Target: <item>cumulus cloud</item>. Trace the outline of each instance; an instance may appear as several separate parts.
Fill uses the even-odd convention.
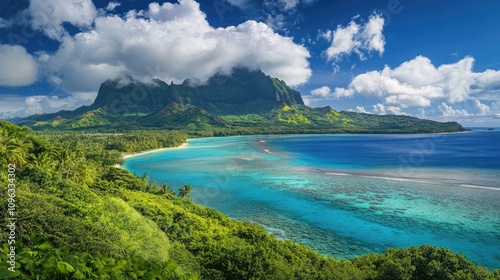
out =
[[[480,100],[474,100],[474,106],[476,113],[476,115],[480,115],[481,116],[487,115],[490,111],[490,107],[487,105],[480,102]]]
[[[314,89],[310,92],[313,97],[328,98],[332,98],[333,96],[333,94],[331,88],[327,86],[322,86],[324,87]]]
[[[453,106],[449,105],[444,102],[442,102],[438,107],[439,111],[442,113],[442,117],[468,117],[474,115],[470,113],[465,109],[454,109]]]
[[[450,103],[465,102],[472,95],[492,87],[500,86],[500,71],[488,70],[484,72],[473,72],[474,58],[466,57],[455,63],[442,65],[438,67],[434,66],[429,58],[418,56],[414,59],[406,62],[393,69],[386,65],[382,71],[372,71],[356,76],[352,80],[347,88],[335,88],[334,97],[349,97],[357,95],[373,96],[384,100],[385,104],[396,106],[403,108],[412,107],[429,107],[434,100],[445,100]]]
[[[33,29],[43,31],[47,36],[53,39],[59,40],[67,33],[62,24],[66,22],[78,27],[89,27],[97,15],[97,12],[92,0],[66,0],[62,1],[58,0],[31,0],[28,10],[29,13],[32,18],[31,22]]]
[[[117,7],[121,5],[121,3],[117,2],[109,2],[106,8],[107,11],[112,11]]]
[[[29,85],[36,81],[37,77],[37,65],[35,59],[31,55],[27,53],[24,47],[17,45],[0,45],[0,86],[24,86]]]
[[[422,118],[427,118],[427,113],[425,109],[423,108],[419,108],[417,112],[418,112],[417,115],[417,117]]]
[[[478,88],[487,89],[500,89],[500,71],[492,70],[489,69],[481,73],[473,73],[472,77],[474,81],[474,85],[478,87]]]
[[[15,95],[9,96],[0,96],[0,104],[8,104],[8,106],[0,106],[0,112],[1,110],[0,118],[5,119],[17,117],[26,117],[34,114],[51,113],[63,110],[72,110],[85,105],[90,105],[98,94],[95,92],[83,92],[79,93],[74,93],[66,97],[62,97],[53,95],[49,96],[45,95],[38,95],[23,97]]]
[[[373,111],[371,111],[375,114],[386,115],[386,114],[403,115],[408,115],[408,114],[402,111],[401,108],[394,106],[387,106],[383,104],[379,103],[373,105]]]
[[[490,112],[490,108],[487,104],[483,104],[481,101],[476,99],[477,100],[472,100],[461,105],[462,108],[456,108],[443,102],[438,106],[438,109],[441,113],[441,117],[456,117],[460,118],[469,117],[476,117],[487,116]],[[491,105],[494,106],[494,104]]]
[[[198,3],[192,0],[180,0],[178,4],[166,3],[162,4],[150,3],[148,11],[130,12],[124,17],[110,15],[97,17],[91,30],[81,32],[72,37],[65,36],[58,51],[47,59],[46,66],[48,72],[60,78],[62,88],[71,91],[95,91],[104,80],[127,74],[139,79],[148,80],[152,78],[178,82],[191,77],[204,80],[218,72],[228,73],[236,66],[262,70],[267,74],[281,79],[290,85],[298,85],[306,82],[311,75],[308,59],[310,55],[306,48],[293,42],[292,38],[282,36],[275,32],[265,24],[250,20],[236,26],[229,26],[225,28],[214,28],[207,22],[206,15],[201,11]]]
[[[370,113],[362,106],[356,106],[356,107],[355,111],[361,113]]]
[[[332,43],[331,44],[325,53],[329,61],[340,61],[344,56],[348,56],[355,52],[361,60],[366,59],[366,55],[372,52],[378,52],[381,56],[385,50],[385,38],[383,34],[383,31],[385,20],[381,15],[374,13],[369,18],[367,22],[362,22],[359,16],[354,17],[347,26],[338,25],[336,31],[328,30],[321,35]]]

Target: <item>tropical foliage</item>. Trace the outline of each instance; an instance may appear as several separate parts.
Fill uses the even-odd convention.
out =
[[[20,164],[16,172],[17,221],[15,272],[7,271],[10,248],[3,244],[0,254],[0,278],[39,279],[500,279],[500,271],[491,271],[466,260],[465,256],[454,253],[447,249],[426,246],[387,250],[384,254],[371,254],[350,260],[339,260],[324,256],[303,245],[277,240],[258,225],[233,220],[219,212],[197,204],[188,198],[191,192],[196,192],[196,188],[186,184],[176,193],[166,184],[150,181],[147,174],[137,176],[113,165],[122,163],[122,153],[182,144],[188,136],[184,133],[163,131],[126,133],[46,132],[36,134],[31,130],[0,121],[1,147],[0,170],[7,170],[7,165],[14,160]],[[6,193],[7,172],[0,172],[3,197]],[[3,226],[7,221],[5,199],[0,214]],[[2,231],[0,240],[6,240],[8,232]]]
[[[192,191],[192,186],[188,185],[190,184],[186,184],[181,188],[179,190],[179,197],[183,198],[185,197],[189,198]]]

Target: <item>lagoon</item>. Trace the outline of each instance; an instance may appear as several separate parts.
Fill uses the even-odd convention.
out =
[[[140,155],[126,160],[123,167],[137,174],[149,173],[150,179],[166,183],[176,190],[186,183],[193,186],[193,198],[195,202],[214,208],[235,219],[250,221],[264,226],[268,232],[280,239],[288,239],[307,245],[324,254],[339,258],[350,258],[371,252],[381,252],[390,247],[405,247],[424,244],[447,247],[464,254],[471,260],[490,268],[500,268],[500,133],[496,131],[473,131],[464,133],[448,134],[386,135],[263,135],[191,139],[187,148]]]

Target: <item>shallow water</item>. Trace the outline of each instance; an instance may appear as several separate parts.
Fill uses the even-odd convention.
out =
[[[430,135],[297,135],[245,136],[197,139],[189,140],[189,148],[148,154],[128,159],[123,167],[139,175],[147,171],[152,179],[167,183],[175,189],[188,182],[194,187],[193,198],[196,202],[209,206],[239,220],[248,220],[262,225],[272,234],[281,239],[288,239],[310,246],[322,253],[339,258],[350,258],[369,252],[381,252],[390,247],[403,247],[425,244],[449,247],[454,251],[466,254],[469,259],[491,268],[500,266],[500,167],[500,132],[477,132]]]

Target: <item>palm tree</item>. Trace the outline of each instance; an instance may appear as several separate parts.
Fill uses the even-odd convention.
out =
[[[31,154],[30,155],[30,162],[29,164],[31,167],[46,171],[51,171],[55,168],[56,164],[54,160],[50,157],[50,153],[48,151],[44,151],[44,152],[37,154],[39,155]]]
[[[66,179],[69,179],[71,175],[74,182],[76,179],[77,173],[77,169],[82,162],[83,158],[80,151],[76,150],[72,150],[68,148],[61,148],[63,149],[56,150],[53,154],[53,156],[58,163],[59,178],[62,179],[64,174],[66,175]]]
[[[179,195],[181,198],[185,197],[190,198],[190,195],[192,191],[192,186],[191,186],[188,184],[184,184],[184,186],[183,187],[179,189]]]
[[[59,172],[59,179],[62,179],[63,172],[64,172],[68,161],[70,160],[70,153],[68,149],[66,149],[62,148],[64,149],[59,149],[54,151],[53,154],[54,159],[56,160],[58,164],[58,168],[57,168]]]
[[[171,189],[170,188],[167,184],[163,183],[159,186],[160,193],[167,198],[171,199],[173,197],[176,195],[175,191]]]
[[[76,150],[72,150],[70,151],[69,152],[69,157],[67,161],[67,166],[68,168],[66,172],[66,179],[69,179],[69,176],[72,175],[73,179],[72,179],[75,183],[77,175],[77,170],[81,165],[83,161],[83,158],[80,151]]]
[[[0,163],[7,165],[11,163],[16,163],[20,165],[26,163],[26,159],[28,155],[29,148],[32,147],[31,143],[27,142],[23,139],[21,137],[18,132],[15,131],[2,129],[0,132]]]

